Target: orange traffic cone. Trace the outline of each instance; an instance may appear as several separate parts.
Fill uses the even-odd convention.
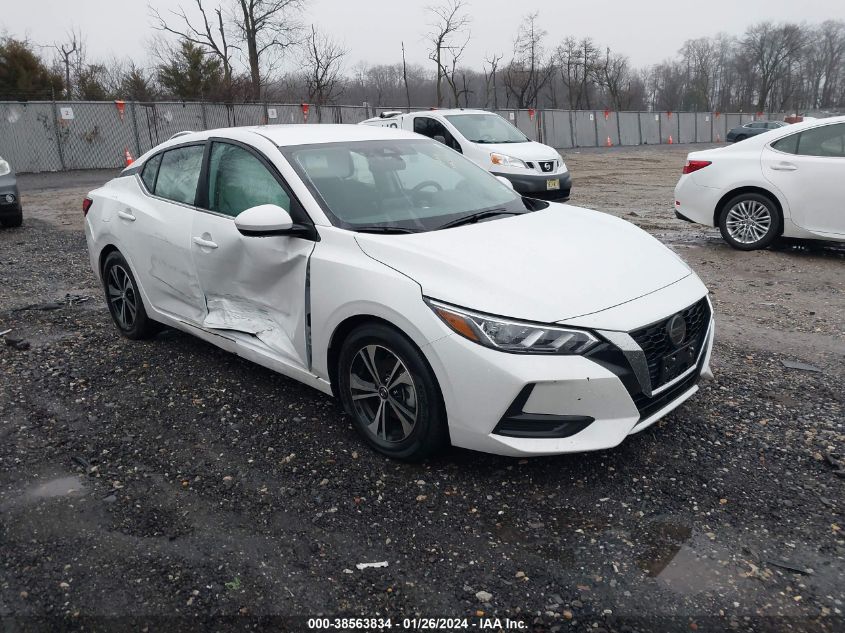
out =
[[[134,161],[134,160],[131,154],[128,149],[128,147],[125,147],[124,155],[125,159],[125,166],[130,166]]]
[[[612,141],[610,136],[608,136],[606,140],[606,145],[607,147],[611,147],[612,145]]]
[[[673,138],[671,134],[668,139],[668,144],[673,144]]]

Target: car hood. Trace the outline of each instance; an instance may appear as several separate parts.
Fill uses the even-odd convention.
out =
[[[476,144],[481,148],[494,152],[500,153],[526,161],[534,161],[557,160],[559,156],[558,152],[550,147],[536,142],[530,141],[531,142],[511,143],[490,143]]]
[[[600,311],[635,299],[670,285],[691,274],[690,269],[671,251],[638,227],[611,215],[567,205],[551,204],[545,210],[427,233],[396,235],[357,234],[356,239],[363,251],[372,258],[406,275],[421,285],[423,295],[456,305],[491,314],[541,322],[557,322]]]

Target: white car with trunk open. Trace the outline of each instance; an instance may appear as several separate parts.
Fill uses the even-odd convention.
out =
[[[532,141],[521,131],[497,114],[481,110],[457,109],[439,109],[406,114],[396,111],[383,113],[377,117],[366,120],[361,124],[382,127],[397,128],[421,134],[445,144],[492,173],[508,180],[517,192],[527,196],[549,200],[564,201],[569,199],[572,185],[571,176],[563,158],[556,150],[546,145]]]
[[[103,287],[111,315],[119,331],[132,340],[151,336],[164,323],[337,397],[364,438],[376,449],[394,458],[418,459],[447,444],[507,455],[540,455],[610,448],[648,426],[696,393],[701,376],[708,376],[714,332],[712,309],[703,283],[679,257],[635,225],[606,214],[520,196],[477,165],[439,143],[406,131],[353,125],[273,126],[191,132],[155,147],[117,177],[90,194],[83,205],[90,262]]]

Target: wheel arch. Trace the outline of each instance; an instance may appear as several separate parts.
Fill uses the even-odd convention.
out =
[[[103,270],[106,258],[113,252],[120,252],[117,246],[111,243],[105,245],[100,252],[98,259],[98,272],[102,280]]]
[[[339,398],[338,385],[338,364],[342,347],[344,342],[354,330],[364,325],[371,324],[377,324],[385,326],[395,331],[402,336],[419,352],[422,359],[426,363],[434,378],[442,403],[445,407],[442,390],[438,376],[426,354],[417,342],[400,327],[386,318],[370,314],[357,314],[346,318],[337,325],[332,333],[327,350],[327,371],[333,395]]]
[[[770,190],[758,186],[750,185],[735,188],[729,191],[721,197],[715,207],[713,217],[713,225],[718,227],[721,214],[725,206],[729,200],[739,195],[746,193],[755,193],[763,196],[770,200],[774,205],[780,217],[780,234],[784,229],[784,217],[783,206],[777,195],[773,194]]]

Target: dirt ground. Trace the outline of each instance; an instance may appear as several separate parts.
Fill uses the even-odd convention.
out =
[[[0,618],[13,629],[307,630],[306,615],[392,618],[393,628],[404,631],[402,617],[468,617],[468,627],[481,629],[479,617],[516,617],[537,631],[844,630],[845,542],[843,535],[845,423],[845,248],[839,245],[783,244],[764,252],[742,253],[726,247],[715,230],[674,220],[671,194],[687,152],[703,146],[566,151],[574,183],[571,203],[623,216],[665,242],[689,263],[711,289],[717,320],[713,382],[664,420],[608,452],[519,460],[452,450],[419,466],[382,459],[363,446],[337,402],[177,331],[166,331],[150,342],[134,343],[118,337],[88,265],[80,206],[86,192],[111,176],[106,171],[21,176],[26,222],[21,229],[0,231],[0,332],[9,329],[0,357]],[[361,570],[355,564],[378,561],[388,566]]]

